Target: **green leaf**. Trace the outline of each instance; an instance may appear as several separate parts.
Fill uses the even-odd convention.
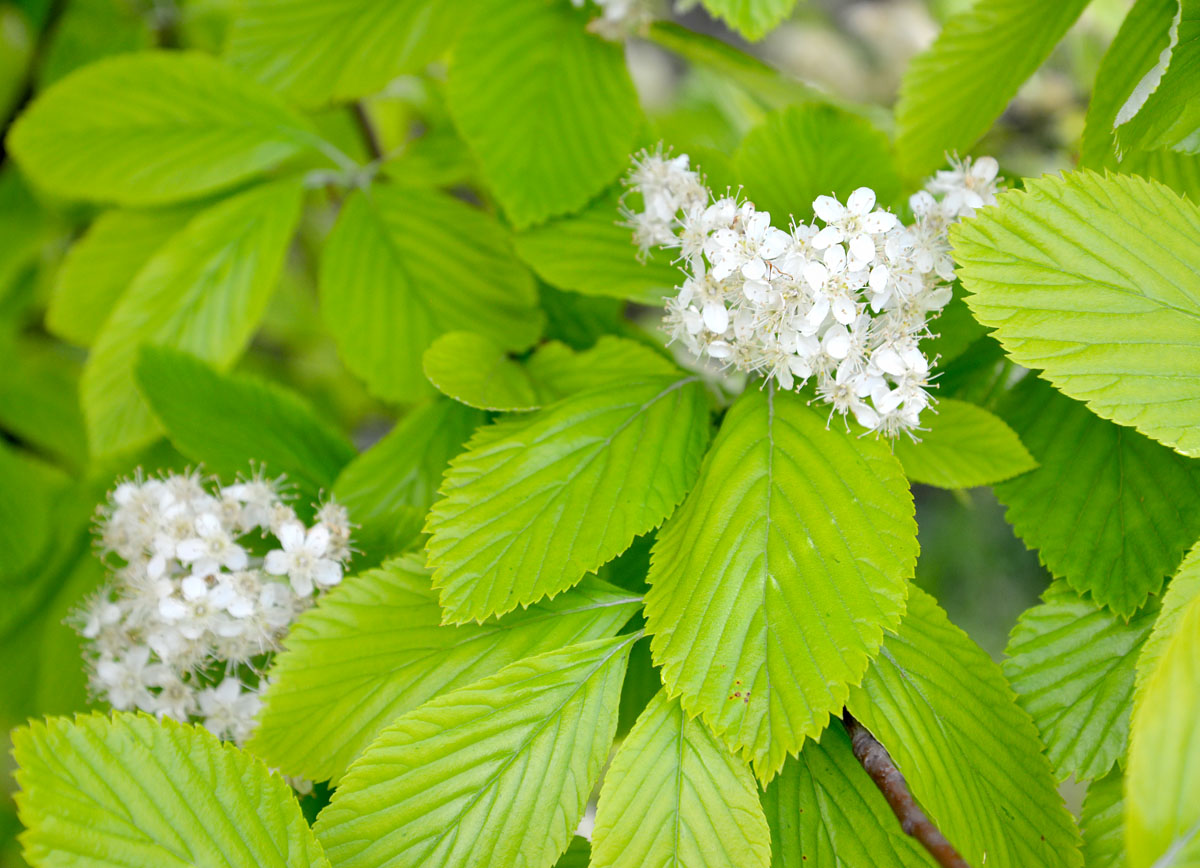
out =
[[[47,315],[47,327],[55,334],[70,342],[85,346],[92,343],[121,296],[150,258],[198,212],[194,206],[178,206],[150,211],[113,210],[104,213],[90,226],[86,234],[71,247],[58,271]]]
[[[1084,841],[1083,852],[1085,865],[1089,868],[1127,868],[1128,863],[1125,853],[1123,818],[1124,811],[1123,788],[1123,775],[1119,769],[1114,769],[1105,777],[1091,783],[1088,787],[1083,804],[1080,824]]]
[[[309,124],[272,94],[207,55],[190,52],[149,52],[115,56],[78,70],[46,90],[15,124],[8,138],[8,147],[33,182],[63,197],[105,200],[131,205],[155,204],[183,199],[227,187],[258,174],[319,143]]]
[[[1178,0],[1175,13],[1179,17],[1173,24],[1173,37],[1165,70],[1155,69],[1141,87],[1153,86],[1152,92],[1142,95],[1138,88],[1117,114],[1115,130],[1119,149],[1133,148],[1150,150],[1166,148],[1190,154],[1200,153],[1200,0]]]
[[[57,468],[0,440],[0,545],[6,553],[0,564],[0,582],[28,580],[29,573],[37,569],[47,545],[59,545],[60,528],[55,521],[54,504],[69,482],[68,478]]]
[[[444,52],[457,32],[463,11],[457,4],[428,0],[251,0],[236,7],[225,55],[228,62],[303,106],[317,106],[333,101],[349,100],[376,93],[401,74],[417,71]]]
[[[1130,430],[1099,419],[1079,403],[1067,399],[1042,380],[1030,376],[1020,383],[1001,407],[1001,415],[1013,426],[1040,466],[1035,470],[995,487],[996,497],[1009,508],[1005,517],[1028,547],[1038,549],[1040,561],[1057,577],[1065,578],[1076,591],[1090,593],[1097,604],[1111,607],[1119,615],[1130,617],[1178,566],[1187,547],[1200,535],[1200,461],[1187,459]]]
[[[119,0],[76,0],[67,6],[54,25],[36,72],[38,87],[42,89],[78,68],[112,55],[153,48],[154,31],[151,25],[152,16]]]
[[[915,587],[910,591],[907,613],[897,632],[887,637],[859,686],[852,689],[846,707],[884,745],[909,784],[910,790],[939,829],[971,865],[998,868],[1081,866],[1076,827],[1056,790],[1053,776],[1030,716],[1019,707],[997,664],[950,621],[929,595]]]
[[[1177,631],[1179,622],[1184,610],[1193,598],[1200,596],[1200,543],[1196,544],[1188,554],[1171,580],[1162,596],[1162,603],[1150,635],[1146,640],[1136,664],[1134,699],[1135,710],[1142,704],[1150,677],[1155,670],[1168,644]]]
[[[1142,608],[1129,622],[1081,597],[1063,581],[1058,580],[1043,595],[1043,602],[1025,611],[1012,632],[1002,669],[1018,696],[1018,703],[1033,717],[1059,780],[1073,775],[1079,780],[1093,780],[1104,776],[1124,754],[1128,738],[1136,660],[1158,612],[1157,603]]]
[[[465,453],[452,461],[441,490],[444,497],[433,506],[425,531],[431,534],[427,549],[447,621],[457,623],[503,613],[564,590],[629,547],[634,537],[654,528],[674,510],[695,479],[710,434],[705,388],[693,377],[680,379],[652,374],[598,387],[565,399],[534,414],[506,420],[478,432]]]
[[[1163,648],[1134,712],[1125,786],[1125,838],[1130,868],[1179,868],[1200,864],[1200,775],[1193,773],[1200,763],[1200,728],[1195,724],[1200,717],[1200,595],[1196,595],[1179,612],[1174,633]]]
[[[655,662],[662,667],[663,683],[690,714],[698,714],[767,781],[808,738],[817,736],[845,701],[849,685],[857,683],[888,629],[899,623],[917,555],[913,500],[899,464],[882,442],[826,428],[826,418],[794,394],[749,388],[728,411],[695,487],[682,508],[661,528],[654,549],[645,609]]]
[[[950,19],[933,45],[910,64],[904,76],[896,109],[896,147],[902,170],[908,178],[921,178],[944,164],[946,152],[967,151],[1003,111],[1023,83],[1042,64],[1088,4],[1088,0],[1063,0],[1048,5],[1040,0],[979,0]]]
[[[929,430],[920,432],[919,442],[903,439],[896,440],[895,451],[909,478],[915,482],[953,489],[990,485],[1032,470],[1037,464],[1017,435],[1004,421],[974,404],[944,397],[935,406],[936,413],[928,417]]]
[[[444,332],[466,329],[494,339],[507,349],[524,349],[540,332],[533,278],[515,259],[507,233],[494,218],[450,196],[432,189],[406,188],[384,184],[348,196],[323,252],[319,278],[322,314],[349,369],[364,380],[371,392],[390,401],[413,402],[434,392],[422,372],[422,354]]]
[[[511,357],[499,343],[491,338],[465,331],[455,331],[439,336],[423,355],[423,367],[426,377],[441,392],[468,406],[491,411],[513,411],[537,409],[545,400],[522,364]]]
[[[34,722],[13,732],[14,753],[18,766],[18,811],[26,829],[22,837],[26,860],[45,868],[127,866],[131,868],[309,868],[328,868],[329,863],[305,822],[290,787],[258,759],[219,740],[201,727],[156,720],[144,714],[117,713],[110,718],[96,714]]]
[[[253,334],[276,282],[299,214],[303,190],[297,181],[283,181],[249,190],[211,206],[193,219],[150,259],[124,294],[99,333],[82,375],[81,396],[93,456],[102,456],[144,445],[154,437],[157,429],[148,406],[133,385],[133,368],[141,345],[158,344],[190,352],[222,369],[232,364]]]
[[[55,341],[32,337],[15,341],[13,354],[0,353],[0,426],[15,438],[71,469],[80,470],[88,461],[85,429],[78,401],[78,384],[81,362],[63,351],[62,345]]]
[[[448,103],[458,128],[478,158],[485,178],[513,224],[521,228],[579,209],[611,183],[626,166],[641,119],[636,94],[626,68],[622,47],[586,32],[590,11],[543,0],[479,0],[457,43],[448,75]]]
[[[552,221],[516,234],[515,243],[518,254],[542,279],[559,288],[589,295],[610,296],[656,306],[682,282],[682,273],[671,261],[671,253],[662,252],[640,263],[630,229],[620,224],[619,193],[615,190],[602,196],[579,213]]]
[[[701,0],[702,5],[712,15],[723,20],[730,28],[737,31],[748,40],[755,41],[760,39],[789,17],[797,0]]]
[[[867,120],[826,104],[811,103],[788,107],[772,113],[745,136],[734,157],[735,171],[745,186],[745,194],[760,209],[772,212],[775,225],[786,227],[789,214],[802,221],[812,220],[812,201],[818,196],[833,194],[843,200],[858,187],[866,186],[874,189],[881,205],[889,205],[901,191],[888,138]]]
[[[975,317],[991,328],[1014,362],[1045,371],[1046,378],[1072,398],[1084,400],[1096,414],[1136,429],[1187,455],[1200,455],[1200,293],[1196,288],[1196,271],[1200,266],[1200,208],[1159,183],[1125,175],[1108,176],[1082,171],[1027,181],[1025,190],[1003,193],[996,206],[981,210],[976,217],[950,227],[955,259]]]
[[[338,868],[361,868],[386,864],[395,868],[462,868],[479,865],[550,866],[565,851],[607,757],[617,721],[617,706],[629,648],[637,634],[579,644],[516,662],[477,683],[436,697],[386,727],[348,771],[315,825],[317,835]]]
[[[350,578],[297,620],[285,642],[286,651],[277,657],[250,749],[288,773],[316,780],[338,779],[383,727],[438,695],[494,674],[509,663],[568,645],[614,635],[636,611],[641,599],[593,578],[559,597],[480,625],[441,626],[441,612],[426,569],[411,555],[386,562],[381,568]]]
[[[806,742],[797,758],[790,758],[763,794],[763,803],[771,830],[771,846],[774,868],[801,868],[807,864],[832,868],[930,868],[934,863],[915,839],[905,834],[883,796],[854,756],[849,738],[841,724],[835,721],[817,739]]]
[[[208,471],[227,476],[249,472],[252,465],[261,464],[269,475],[285,474],[305,503],[315,502],[331,488],[341,469],[356,455],[353,446],[336,430],[319,418],[302,398],[270,382],[251,377],[220,374],[190,354],[158,347],[144,347],[135,373],[144,396],[173,444],[185,456],[204,465]]]
[[[709,868],[771,866],[770,834],[751,772],[699,721],[691,718],[661,690],[640,716],[608,768],[600,794],[593,834],[592,868]]]
[[[626,381],[648,375],[672,376],[678,374],[678,368],[661,352],[643,343],[611,335],[601,335],[592,347],[577,353],[561,342],[551,341],[540,345],[525,364],[538,389],[557,397],[563,397],[604,385]]]

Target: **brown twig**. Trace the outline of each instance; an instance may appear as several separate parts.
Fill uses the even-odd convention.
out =
[[[922,810],[909,790],[904,778],[881,743],[858,721],[846,710],[842,722],[851,739],[853,753],[883,795],[899,821],[904,832],[918,841],[943,868],[971,868],[968,864]]]
[[[355,101],[352,106],[355,121],[359,127],[372,159],[377,160],[382,159],[384,152],[380,138],[372,120],[365,106],[362,101]]]

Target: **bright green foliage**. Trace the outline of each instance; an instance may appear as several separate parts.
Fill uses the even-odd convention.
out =
[[[1029,376],[1013,391],[1000,410],[1041,465],[1034,471],[995,487],[997,498],[1008,507],[1007,519],[1027,546],[1038,549],[1040,561],[1056,576],[1065,578],[1076,591],[1090,593],[1097,604],[1108,606],[1122,616],[1132,615],[1178,566],[1186,549],[1200,534],[1200,462],[1177,454],[1134,432],[1098,418],[1083,406],[1062,396],[1045,382]]]
[[[14,732],[19,814],[27,829],[23,839],[26,859],[44,868],[103,868],[115,865],[141,868],[327,868],[329,864],[306,823],[289,786],[255,757],[220,741],[203,729],[138,714],[116,713],[111,718],[96,714],[35,722]]]
[[[886,801],[852,753],[850,740],[840,722],[834,721],[817,739],[806,742],[798,757],[788,759],[779,775],[767,787],[762,799],[771,831],[772,867],[783,868],[808,864],[833,868],[874,868],[885,865],[900,868],[928,868],[934,863],[915,840],[904,833]]]
[[[0,563],[0,583],[26,579],[28,573],[36,568],[46,546],[61,543],[56,538],[61,529],[52,522],[51,506],[66,487],[69,478],[54,466],[0,441],[0,545],[8,552]]]
[[[1145,150],[1165,148],[1192,154],[1200,153],[1200,0],[1178,0],[1174,14],[1178,15],[1176,36],[1177,40],[1171,49],[1167,64],[1154,88],[1132,117],[1126,120],[1119,114],[1116,132],[1119,150],[1134,148]]]
[[[1104,776],[1125,751],[1128,736],[1136,660],[1159,612],[1155,601],[1141,609],[1128,622],[1084,598],[1059,579],[1043,594],[1043,603],[1025,611],[1012,633],[1002,669],[1018,696],[1018,702],[1034,719],[1059,780],[1073,774],[1079,780],[1092,780]]]
[[[935,824],[971,865],[999,868],[1081,866],[1075,825],[1055,788],[1055,781],[1031,718],[1017,704],[1012,691],[995,663],[947,618],[931,597],[915,587],[909,594],[907,615],[897,631],[884,641],[882,653],[872,661],[860,687],[853,688],[846,706],[888,750],[917,798]]]
[[[1150,635],[1146,640],[1136,664],[1134,703],[1135,710],[1142,705],[1149,681],[1170,641],[1177,631],[1180,618],[1191,600],[1200,596],[1200,542],[1188,554],[1162,596],[1162,604]]]
[[[530,375],[539,389],[553,396],[562,397],[608,384],[616,384],[649,375],[678,375],[678,368],[660,352],[645,344],[610,335],[603,335],[590,348],[581,352],[575,352],[559,341],[548,342],[539,346],[526,363]]]
[[[440,492],[445,496],[433,506],[427,526],[429,559],[447,621],[457,624],[503,613],[564,590],[626,549],[635,537],[657,526],[672,512],[694,481],[710,432],[704,387],[694,379],[650,375],[604,386],[569,397],[532,415],[505,420],[477,434],[466,451],[452,462]]]
[[[669,700],[661,690],[643,711],[608,768],[600,794],[593,837],[592,868],[706,868],[769,868],[771,859],[769,831],[758,796],[757,787],[748,767],[731,754],[700,720],[690,719],[676,700]]]
[[[723,20],[732,29],[737,31],[747,39],[751,41],[760,39],[787,18],[796,4],[796,0],[700,0],[709,13]]]
[[[616,724],[620,689],[633,634],[576,645],[516,662],[473,685],[436,697],[387,726],[351,767],[314,828],[337,868],[362,868],[386,864],[395,868],[463,868],[483,864],[549,866],[565,851],[608,754]]]
[[[188,351],[224,369],[237,358],[258,324],[277,278],[299,214],[302,190],[293,180],[253,188],[210,207],[191,221],[147,262],[117,304],[98,335],[81,381],[81,400],[87,422],[90,449],[94,455],[105,455],[143,445],[153,438],[156,428],[148,406],[133,387],[133,368],[141,345],[158,344]]]
[[[154,34],[149,20],[138,8],[127,5],[120,0],[76,0],[67,5],[57,22],[45,51],[45,57],[38,71],[38,82],[43,88],[78,68],[111,55],[153,48]]]
[[[946,152],[967,151],[990,126],[1016,94],[1021,84],[1038,68],[1088,4],[1088,0],[979,0],[950,19],[931,48],[914,59],[905,73],[896,110],[898,156],[904,175],[919,179],[944,164]]]
[[[1123,775],[1119,769],[1114,769],[1105,777],[1089,784],[1083,804],[1080,823],[1084,842],[1083,847],[1085,868],[1127,868],[1128,863],[1125,853],[1123,818],[1124,811],[1123,790]]]
[[[448,332],[437,338],[423,356],[423,367],[426,377],[441,392],[468,406],[494,411],[535,410],[543,401],[535,383],[520,363],[511,358],[502,345],[492,338],[465,331]]]
[[[524,349],[538,336],[540,329],[533,279],[514,257],[507,233],[494,218],[436,190],[380,185],[348,197],[324,250],[320,272],[321,311],[346,364],[377,396],[399,402],[413,402],[433,392],[422,371],[422,355],[435,338],[448,331],[469,329],[496,340],[508,349]],[[396,331],[403,323],[403,336]]]
[[[456,3],[433,0],[250,0],[237,6],[226,50],[227,61],[302,105],[315,106],[334,100],[352,99],[380,91],[399,74],[416,71],[443,52],[455,34],[465,11]]]
[[[197,213],[193,206],[183,206],[144,211],[116,210],[105,212],[92,223],[87,232],[69,251],[57,275],[47,314],[47,325],[54,333],[71,342],[85,346],[91,344],[122,294],[150,258]]]
[[[209,56],[197,53],[154,52],[113,57],[79,70],[45,91],[14,127],[8,139],[9,148],[35,183],[59,195],[138,205],[174,201],[227,187],[272,167],[319,142],[308,123],[275,96]]]
[[[875,191],[881,206],[891,205],[901,191],[888,138],[867,120],[827,104],[810,103],[785,108],[773,113],[746,135],[734,157],[736,177],[745,187],[745,194],[759,209],[772,212],[774,225],[787,228],[789,214],[804,222],[812,219],[811,203],[819,195],[835,195],[843,202],[857,187],[868,186]]]
[[[356,454],[350,443],[337,431],[322,421],[302,398],[270,382],[249,377],[222,375],[190,354],[157,347],[143,348],[136,370],[139,385],[154,414],[177,449],[210,472],[229,477],[250,472],[252,464],[260,464],[269,476],[285,475],[304,503],[312,503],[331,488],[340,471]]]
[[[592,295],[612,296],[651,305],[658,305],[667,293],[680,282],[680,270],[670,263],[673,257],[670,251],[655,251],[641,262],[632,255],[632,230],[618,223],[619,193],[615,190],[600,197],[579,212],[518,233],[514,241],[518,254],[541,278],[561,289]]]
[[[1086,402],[1097,415],[1128,425],[1188,455],[1200,455],[1200,295],[1195,276],[1200,264],[1200,208],[1159,183],[1131,176],[1105,176],[1085,171],[1028,181],[1024,190],[1005,193],[997,205],[950,229],[959,275],[971,295],[968,301],[977,318],[991,328],[1014,362],[1045,371],[1046,378],[1069,396]]]
[[[815,737],[844,703],[849,685],[857,683],[888,629],[898,625],[917,552],[912,499],[900,465],[882,442],[826,428],[825,416],[808,408],[801,397],[768,389],[749,388],[728,412],[691,495],[660,532],[654,549],[646,605],[647,629],[668,690],[749,761],[761,779],[769,780],[808,737]]]
[[[552,600],[480,625],[441,626],[441,613],[426,570],[414,556],[406,556],[349,579],[298,620],[286,641],[286,652],[279,656],[251,748],[275,767],[316,780],[337,779],[385,725],[433,697],[493,674],[509,663],[568,645],[614,635],[636,611],[640,599],[594,578]]]
[[[348,510],[359,527],[354,532],[355,545],[367,553],[369,562],[377,562],[381,556],[398,552],[419,534],[426,513],[433,502],[444,471],[451,458],[460,452],[474,430],[486,421],[483,413],[445,398],[414,408],[381,440],[346,466],[333,484],[333,494]]]
[[[1173,634],[1164,647],[1135,710],[1125,785],[1125,837],[1130,868],[1149,868],[1153,865],[1183,868],[1200,864],[1200,776],[1194,772],[1200,763],[1200,652],[1200,596],[1195,596],[1180,611]]]
[[[915,482],[947,488],[966,488],[993,484],[1031,470],[1038,466],[1016,434],[1003,420],[974,404],[948,398],[939,400],[928,421],[929,430],[918,432],[919,442],[899,437],[894,448],[909,478]]]
[[[589,12],[573,9],[569,3],[549,3],[544,0],[475,0],[476,10],[458,40],[449,72],[449,105],[458,127],[479,160],[486,181],[514,225],[522,228],[577,209],[609,185],[626,166],[640,121],[637,97],[624,62],[622,47],[586,32]]]

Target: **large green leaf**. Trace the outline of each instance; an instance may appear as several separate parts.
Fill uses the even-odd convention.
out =
[[[626,68],[622,47],[586,32],[589,10],[573,9],[570,4],[537,0],[476,0],[474,13],[457,42],[449,72],[448,99],[457,126],[479,160],[485,179],[511,220],[519,229],[578,209],[611,183],[627,164],[641,118],[635,91]]]
[[[737,31],[747,39],[752,41],[760,39],[787,18],[796,4],[796,0],[701,0],[704,7],[710,14],[721,19],[732,29]]]
[[[434,393],[422,370],[422,355],[437,336],[464,328],[492,338],[508,349],[524,349],[541,331],[533,279],[515,258],[507,233],[494,218],[447,194],[434,190],[381,184],[348,197],[325,247],[320,268],[321,310],[348,367],[380,398],[409,403]]]
[[[337,779],[385,725],[435,696],[493,674],[509,663],[575,643],[612,636],[637,611],[640,598],[593,578],[559,597],[480,625],[441,626],[441,612],[426,569],[411,555],[390,561],[375,570],[350,578],[297,620],[285,642],[286,650],[275,662],[259,725],[249,747],[283,771],[317,780]]]
[[[608,754],[617,721],[617,706],[629,648],[636,634],[576,645],[516,662],[475,684],[438,696],[387,726],[351,767],[314,828],[337,868],[364,868],[386,864],[392,868],[466,868],[479,865],[550,866],[565,851]]]
[[[1200,596],[1200,541],[1187,555],[1176,574],[1172,578],[1162,596],[1162,603],[1151,632],[1144,644],[1136,665],[1134,700],[1135,710],[1141,705],[1151,676],[1171,639],[1176,633],[1181,616],[1192,599]]]
[[[1195,277],[1200,264],[1200,208],[1156,181],[1125,175],[1108,176],[1084,171],[1027,181],[1025,189],[1002,194],[996,206],[981,210],[974,218],[951,227],[955,259],[973,311],[994,333],[1014,361],[1039,370],[1065,394],[1085,402],[1100,416],[1137,429],[1187,455],[1200,455],[1200,294]]]
[[[1186,868],[1200,864],[1200,776],[1195,771],[1200,765],[1200,652],[1200,595],[1196,595],[1181,609],[1173,635],[1164,646],[1134,713],[1125,785],[1125,837],[1130,868]]]
[[[36,722],[13,732],[17,770],[19,815],[26,828],[22,840],[29,863],[47,868],[104,868],[116,865],[132,868],[328,868],[329,864],[307,825],[289,786],[255,757],[222,742],[202,728],[120,712],[111,718],[96,714]]]
[[[251,377],[222,375],[190,354],[158,347],[144,347],[136,372],[139,385],[154,414],[179,452],[215,473],[229,476],[248,473],[253,465],[261,465],[269,476],[285,474],[305,502],[314,502],[331,488],[340,471],[355,455],[354,447],[335,429],[319,418],[305,400],[273,383]]]
[[[1041,562],[1056,576],[1065,578],[1076,591],[1090,592],[1094,600],[1124,616],[1132,615],[1178,566],[1186,549],[1200,534],[1200,461],[1185,458],[1135,432],[1097,418],[1082,405],[1063,396],[1046,383],[1031,376],[1019,384],[1001,407],[1001,414],[1013,426],[1040,465],[1036,470],[995,487],[997,498],[1008,507],[1007,518],[1017,535],[1031,548],[1037,548]]]
[[[771,387],[748,389],[729,410],[687,502],[659,532],[653,555],[645,608],[655,662],[662,667],[663,682],[689,713],[698,714],[732,747],[753,763],[760,778],[769,780],[808,737],[815,737],[844,703],[849,686],[858,682],[887,629],[898,625],[917,554],[913,501],[900,465],[882,442],[827,428],[825,417],[792,393],[778,393]]]
[[[8,137],[8,147],[33,181],[60,196],[114,201],[125,204],[150,204],[182,199],[233,185],[319,143],[309,124],[274,95],[208,55],[186,52],[152,52],[116,56],[80,69],[45,91],[16,123]]]
[[[1128,862],[1126,858],[1123,821],[1124,810],[1123,791],[1123,775],[1119,769],[1114,769],[1105,777],[1089,784],[1083,804],[1080,823],[1084,841],[1083,849],[1084,863],[1088,868],[1127,868]]]
[[[1158,604],[1146,605],[1129,622],[1085,599],[1060,579],[1044,593],[1042,603],[1024,612],[1013,631],[1002,668],[1018,697],[1018,703],[1033,717],[1059,780],[1073,774],[1078,780],[1093,780],[1105,775],[1126,750],[1133,693],[1135,668],[1139,652],[1154,623]]]
[[[850,740],[841,724],[835,721],[815,740],[808,740],[796,758],[790,758],[761,798],[771,827],[772,868],[805,868],[809,865],[831,868],[929,868],[935,863],[916,840],[905,833],[883,796],[853,754]]]
[[[812,219],[812,202],[820,195],[835,195],[843,200],[858,187],[866,186],[874,189],[882,206],[890,205],[901,191],[888,138],[867,120],[826,104],[811,103],[787,108],[774,112],[745,136],[734,157],[735,170],[747,196],[759,209],[772,212],[774,225],[787,227],[789,214],[802,221]]]
[[[352,99],[376,93],[400,74],[415,71],[444,52],[456,32],[464,11],[457,4],[438,0],[251,0],[237,5],[226,49],[227,61],[289,97],[293,102],[312,107],[334,100]]]
[[[1040,66],[1086,6],[1089,0],[1060,0],[1051,4],[1040,0],[979,0],[950,19],[930,49],[917,57],[905,73],[896,110],[897,133],[896,146],[903,171],[914,179],[928,174],[943,164],[946,152],[967,151],[990,126],[1016,94],[1021,84]]]
[[[157,429],[148,406],[133,385],[133,368],[141,345],[157,344],[187,351],[224,369],[236,359],[255,330],[275,284],[300,211],[302,189],[297,181],[282,181],[249,190],[206,209],[186,225],[151,258],[122,297],[98,335],[81,380],[81,396],[92,454],[101,456],[143,445],[154,437]]]
[[[986,410],[967,402],[945,398],[938,401],[935,414],[928,415],[929,430],[919,432],[919,441],[915,442],[902,438],[896,442],[895,451],[910,479],[920,483],[953,489],[989,485],[1017,476],[1036,467],[1037,463],[1016,434],[1005,422]]]
[[[695,377],[681,378],[653,374],[601,386],[565,399],[531,415],[505,420],[478,433],[465,453],[453,460],[427,524],[429,560],[447,621],[458,623],[503,613],[564,590],[629,547],[634,537],[654,528],[674,510],[694,481],[710,433],[705,390]]]
[[[1082,865],[1074,823],[1056,790],[1054,778],[1030,716],[1019,707],[998,666],[956,626],[924,591],[912,588],[907,613],[897,632],[888,636],[859,686],[852,689],[846,706],[885,747],[908,782],[910,790],[942,832],[974,868],[1052,868]]]
[[[608,768],[600,795],[593,834],[592,868],[727,868],[770,868],[770,834],[752,774],[699,720],[692,719],[661,690],[640,716]]]

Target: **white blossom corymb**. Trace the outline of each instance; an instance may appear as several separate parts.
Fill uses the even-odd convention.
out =
[[[791,391],[814,379],[816,395],[840,414],[852,414],[863,427],[890,436],[919,427],[921,413],[930,403],[930,362],[920,349],[921,340],[931,336],[929,322],[950,301],[953,272],[948,235],[949,224],[996,200],[998,164],[991,158],[956,160],[910,199],[915,221],[907,227],[891,212],[877,207],[875,191],[864,187],[853,191],[845,202],[823,195],[813,201],[814,222],[792,224],[787,232],[772,225],[770,214],[734,196],[713,197],[685,155],[672,156],[660,149],[637,156],[626,185],[642,199],[641,211],[622,206],[622,214],[643,256],[652,246],[677,250],[685,275],[676,295],[666,301],[665,325],[673,341],[680,341],[693,354],[742,371],[762,375]]]
[[[226,487],[208,484],[196,473],[136,478],[120,483],[99,512],[98,535],[104,557],[115,560],[109,582],[79,613],[80,631],[86,639],[90,687],[117,710],[137,709],[182,721],[199,721],[217,736],[242,743],[253,730],[263,672],[296,616],[312,604],[314,590],[338,584],[350,552],[350,523],[345,509],[332,501],[320,506],[314,526],[306,527],[280,493],[280,481],[256,476]]]

